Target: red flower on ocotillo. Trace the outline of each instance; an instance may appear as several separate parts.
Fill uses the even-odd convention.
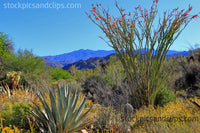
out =
[[[103,30],[106,31],[108,30],[104,27]]]
[[[192,18],[196,18],[200,16],[197,15],[193,15],[195,16],[192,16]]]
[[[119,34],[122,38],[124,36],[120,34]]]
[[[183,16],[187,16],[189,14],[187,12],[182,15]]]
[[[121,8],[120,10],[121,10],[122,12],[126,10]]]
[[[157,13],[159,11],[153,11],[153,13]]]
[[[175,12],[176,11],[180,8],[175,8]]]
[[[131,29],[133,27],[133,23],[130,27]]]
[[[49,58],[47,57],[45,57],[45,60],[49,60]]]
[[[126,15],[127,14],[123,14],[122,17],[125,17]]]
[[[185,10],[183,9],[180,11],[183,12]]]
[[[90,11],[95,12],[96,12],[96,7],[95,7]]]
[[[158,0],[156,0],[156,3],[158,3]]]

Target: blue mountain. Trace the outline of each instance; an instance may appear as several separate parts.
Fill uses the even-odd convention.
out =
[[[63,54],[52,56],[44,56],[41,58],[45,59],[45,57],[48,57],[48,59],[47,61],[50,66],[53,66],[61,68],[68,65],[79,61],[83,61],[87,60],[91,58],[98,57],[104,57],[115,53],[115,51],[113,50],[93,50],[85,49],[87,50],[81,49],[79,50]],[[183,55],[184,56],[188,56],[189,54],[189,52],[187,51],[183,51],[169,50],[167,54],[167,58],[169,58],[175,56]]]
[[[93,50],[85,49],[87,50],[82,49],[68,53],[52,56],[44,56],[43,58],[47,57],[49,58],[48,62],[61,62],[72,63],[76,62],[80,60],[86,60],[92,57],[103,57],[111,54],[115,52],[114,50],[108,50],[110,51],[102,50]]]

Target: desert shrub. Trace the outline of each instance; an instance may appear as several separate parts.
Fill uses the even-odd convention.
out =
[[[23,131],[23,129],[20,129],[15,126],[10,125],[9,127],[0,127],[0,132],[3,133],[14,133],[12,132],[17,133],[22,133]],[[1,123],[0,122],[0,124],[1,124]]]
[[[66,79],[71,77],[72,76],[69,72],[59,68],[50,68],[48,72],[49,72],[50,77],[52,81],[57,81],[61,79],[67,80]]]
[[[182,75],[175,81],[175,89],[178,90],[185,90],[187,94],[187,96],[199,96],[200,98],[199,90],[200,92],[200,59],[199,61],[200,55],[200,49],[196,49],[194,52],[194,54],[188,57],[187,60],[181,60],[180,63],[179,63],[182,68],[181,71]]]
[[[27,88],[23,88],[22,86],[22,88],[14,90],[13,93],[13,95],[12,96],[8,96],[10,95],[6,92],[0,92],[0,112],[3,109],[5,104],[8,103],[13,103],[11,104],[26,102],[26,103],[30,103],[36,100],[36,98],[34,97],[36,97],[34,92],[31,90]]]
[[[2,32],[0,32],[0,77],[1,79],[4,75],[3,71],[4,72],[6,68],[4,66],[3,68],[4,61],[3,63],[3,58],[4,56],[13,52],[13,44],[12,40],[10,40],[8,35]]]
[[[103,67],[100,68],[105,70],[98,71],[99,75],[102,76],[105,81],[106,81],[107,85],[109,85],[111,88],[115,86],[122,86],[122,84],[125,78],[126,78],[126,74],[125,73],[122,65],[120,61],[117,61],[117,57],[115,56],[111,56],[109,60],[108,59],[107,64],[105,68],[101,68]]]
[[[160,107],[155,108],[152,106],[147,107],[145,106],[136,111],[133,118],[134,122],[132,130],[132,132],[142,132],[146,133],[161,132],[167,133],[170,132],[181,132],[185,133],[190,132],[198,132],[200,131],[198,127],[200,123],[199,124],[200,112],[199,107],[198,107],[190,101],[191,99],[185,99],[187,100],[180,99],[175,100],[177,101],[170,102],[166,104],[162,107],[158,106]],[[197,101],[195,102],[200,103],[200,99],[196,97],[197,98],[192,98],[192,100]]]
[[[155,105],[163,106],[165,104],[174,100],[175,100],[175,95],[173,91],[166,88],[161,88],[163,89],[160,89],[156,96]]]
[[[121,133],[130,132],[132,120],[133,113],[133,109],[132,105],[128,104],[127,104],[122,107],[123,109],[124,107],[123,111],[120,111],[115,109],[111,106],[106,107],[104,106],[99,106],[95,108],[98,109],[98,110],[94,116],[93,119],[94,120],[93,125],[94,126],[92,130],[94,131],[92,132],[112,132]],[[91,132],[92,133],[90,129],[89,132]]]
[[[116,56],[111,56],[110,59],[102,64],[98,64],[95,69],[93,74],[92,74],[86,78],[82,84],[83,89],[83,93],[88,97],[94,100],[97,100],[99,104],[103,104],[104,106],[108,106],[110,105],[116,108],[120,109],[122,105],[130,102],[130,98],[131,100],[128,90],[129,92],[129,86],[126,80],[126,76],[123,68],[120,61],[118,61]]]
[[[119,130],[121,120],[120,113],[115,110],[111,107],[105,107],[101,106],[103,107],[99,107],[97,112],[93,119],[94,119],[94,129],[97,130],[99,129],[100,132],[104,132],[113,130],[115,128],[114,132],[118,130]]]
[[[171,89],[169,90],[173,90],[175,92],[176,90],[174,86],[175,86],[175,84],[176,80],[180,78],[181,76],[182,78],[183,72],[182,74],[183,70],[183,69],[179,63],[182,60],[186,60],[186,57],[184,56],[175,56],[173,57],[167,58],[164,63],[163,68],[163,72],[165,72],[169,75],[167,79],[166,78],[166,82],[165,87]]]
[[[26,83],[30,85],[35,85],[40,83],[44,80],[47,81],[48,79],[48,77],[45,64],[42,59],[42,58],[35,56],[31,51],[25,50],[18,50],[18,52],[16,53],[10,54],[6,54],[8,55],[4,56],[3,61],[4,62],[3,66],[5,69],[4,73],[6,73],[12,71],[21,71],[21,83],[24,84]]]
[[[7,54],[12,52],[13,50],[13,42],[9,39],[8,35],[2,32],[0,32],[0,62],[3,63],[2,61],[2,57]]]
[[[97,72],[95,70],[91,69],[80,69],[82,70],[78,70],[76,71],[74,79],[78,82],[80,83],[84,83],[85,80],[89,77],[95,74]]]
[[[130,96],[129,98],[128,88],[127,90],[128,85],[124,82],[125,83],[121,82],[121,86],[116,85],[112,85],[112,87],[108,84],[106,80],[102,76],[97,74],[98,75],[95,75],[88,77],[82,85],[83,89],[82,93],[88,97],[88,98],[93,100],[94,101],[98,101],[99,104],[103,104],[104,106],[108,106],[110,105],[116,108],[120,109],[123,104],[125,104],[131,100],[129,100]]]
[[[15,103],[13,104],[9,102],[8,102],[4,105],[4,109],[0,112],[2,114],[2,118],[6,119],[4,120],[4,124],[3,125],[5,126],[14,125],[20,128],[28,129],[26,128],[28,127],[29,129],[29,124],[27,118],[25,117],[29,115],[32,108],[31,109],[31,104],[29,103],[23,102],[19,103]]]

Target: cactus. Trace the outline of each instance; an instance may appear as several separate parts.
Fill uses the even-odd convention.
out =
[[[13,72],[8,72],[6,75],[5,83],[8,85],[8,89],[6,86],[5,90],[9,92],[10,92],[11,96],[13,94],[13,90],[17,87],[19,87],[19,83],[21,72],[19,71],[15,72],[17,71],[11,71]]]
[[[10,84],[12,80],[16,82],[18,86],[18,84],[20,79],[21,71],[16,71],[18,72],[14,71],[11,71],[13,72],[8,72],[6,75],[6,83],[9,84]]]

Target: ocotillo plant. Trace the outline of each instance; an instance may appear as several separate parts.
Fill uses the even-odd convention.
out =
[[[158,0],[154,0],[152,6],[148,9],[142,9],[141,6],[135,7],[133,12],[126,12],[126,10],[121,8],[116,3],[116,7],[117,7],[121,16],[117,17],[111,16],[108,11],[103,8],[102,5],[97,3],[96,5],[92,4],[92,10],[90,10],[90,14],[86,13],[91,20],[105,33],[106,39],[103,38],[109,46],[111,46],[116,52],[119,58],[122,63],[127,75],[127,77],[131,85],[131,89],[132,101],[134,101],[134,106],[138,107],[142,105],[154,105],[155,98],[157,93],[163,85],[168,74],[163,75],[162,70],[163,64],[166,57],[167,52],[174,42],[185,28],[191,20],[198,17],[198,15],[189,15],[192,9],[191,5],[187,10],[181,10],[178,8],[174,9],[170,12],[164,12],[163,17],[157,17],[158,11],[157,6]]]

